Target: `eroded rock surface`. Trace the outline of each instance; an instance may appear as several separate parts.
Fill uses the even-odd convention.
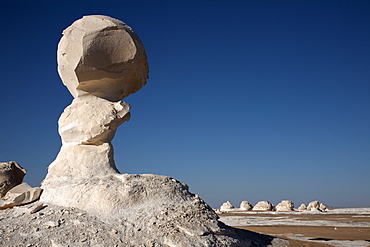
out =
[[[34,188],[30,186],[26,183],[22,183],[22,184],[16,186],[9,190],[4,197],[0,199],[0,209],[3,209],[12,207],[29,203],[39,199],[42,189],[38,187],[34,187]]]
[[[320,211],[320,205],[319,201],[313,201],[309,203],[306,209],[308,211]]]
[[[276,205],[275,210],[276,208],[276,212],[277,211],[285,212],[294,211],[294,203],[292,201],[288,200],[283,200],[283,201]]]
[[[81,209],[44,204],[38,202],[30,204],[0,211],[0,221],[2,226],[7,226],[0,229],[0,246],[73,246],[79,247],[92,246],[116,246],[129,247],[148,246],[158,247],[181,246],[225,247],[230,246],[275,246],[282,247],[288,245],[288,241],[248,231],[231,228],[221,223],[219,225],[221,232],[218,234],[206,234],[197,238],[202,239],[193,244],[196,237],[186,235],[187,240],[182,240],[175,245],[169,243],[162,243],[157,240],[162,239],[170,233],[176,234],[176,229],[172,224],[168,224],[165,214],[159,215],[155,225],[153,222],[147,222],[147,228],[141,229],[139,224],[134,224],[130,223],[122,224],[120,220],[102,221],[97,215],[89,213]],[[235,240],[239,238],[239,244],[235,244]],[[227,241],[227,238],[234,239],[234,241]],[[240,243],[243,238],[245,243]],[[215,239],[225,239],[216,241]],[[182,237],[181,233],[177,236]]]
[[[241,210],[250,211],[253,209],[253,205],[247,201],[242,201],[240,205],[240,208]]]
[[[15,206],[20,205],[26,204],[34,201],[38,199],[41,193],[41,188],[31,188],[27,183],[22,183],[23,179],[26,174],[26,170],[20,166],[17,162],[12,161],[0,163],[0,210],[10,208]]]
[[[298,208],[297,210],[300,211],[306,211],[307,210],[307,206],[305,204],[301,204]]]
[[[59,120],[59,130],[62,140],[62,147],[57,157],[49,167],[47,176],[42,183],[43,192],[40,200],[43,203],[82,210],[97,217],[108,224],[114,222],[120,226],[120,235],[121,246],[264,246],[266,241],[262,244],[258,238],[254,239],[255,235],[228,227],[219,221],[217,215],[200,197],[189,192],[188,186],[170,177],[147,174],[139,175],[119,174],[114,162],[111,142],[118,126],[129,119],[129,104],[119,101],[137,91],[145,84],[148,77],[148,68],[144,48],[138,36],[124,22],[105,16],[85,16],[66,29],[58,47],[58,71],[64,83],[75,99],[64,111]],[[49,219],[45,224],[51,228],[59,227],[63,222]],[[60,238],[51,243],[55,246],[61,242]],[[106,246],[106,242],[100,242]],[[272,243],[270,238],[267,242]]]
[[[231,203],[230,201],[227,201],[221,205],[220,210],[221,211],[229,211],[235,209],[235,208]]]
[[[327,206],[322,203],[320,203],[319,210],[321,211],[325,211],[329,208]]]
[[[26,173],[26,170],[20,166],[17,162],[13,161],[9,161],[11,162],[4,162],[0,163],[0,198],[2,198],[10,189],[19,184],[21,184]]]
[[[92,95],[112,101],[119,101],[131,94],[136,92],[145,84],[148,77],[148,67],[147,60],[143,44],[137,35],[131,28],[121,21],[107,16],[96,15],[92,16],[86,16],[76,21],[69,27],[63,31],[63,36],[60,41],[58,47],[58,70],[63,82],[75,98],[85,95]]]
[[[255,211],[273,211],[274,209],[274,207],[270,202],[266,201],[259,201],[253,208],[252,210]]]

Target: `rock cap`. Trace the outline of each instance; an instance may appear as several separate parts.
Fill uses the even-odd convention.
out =
[[[75,98],[83,95],[90,94],[112,101],[116,101],[121,100],[129,95],[138,91],[146,82],[149,72],[146,54],[142,42],[136,33],[122,21],[107,16],[99,15],[90,15],[76,21],[70,26],[63,31],[63,36],[58,45],[57,59],[58,61],[58,71],[64,84]]]

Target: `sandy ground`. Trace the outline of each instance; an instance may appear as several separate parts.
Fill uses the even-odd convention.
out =
[[[346,247],[350,246],[357,247],[363,246],[370,247],[370,208],[350,208],[348,209],[336,209],[321,213],[305,212],[236,212],[219,214],[222,222],[235,227],[269,235],[275,236],[289,240],[291,244],[289,246],[306,247],[310,246],[314,247],[331,246]]]

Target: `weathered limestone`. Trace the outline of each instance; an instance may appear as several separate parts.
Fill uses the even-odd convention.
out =
[[[327,206],[322,203],[320,203],[319,210],[321,211],[325,211],[329,208]]]
[[[4,197],[7,192],[16,185],[21,184],[26,173],[26,170],[21,167],[17,162],[11,161],[10,162],[6,162],[0,163],[0,198]]]
[[[283,200],[278,204],[277,204],[275,208],[277,212],[278,211],[285,212],[294,211],[294,203],[291,201],[287,200]]]
[[[228,211],[235,210],[235,207],[230,203],[232,202],[228,201],[224,203],[223,203],[220,208],[220,211]]]
[[[42,189],[38,187],[33,188],[31,187],[26,183],[22,183],[22,184],[16,186],[9,190],[6,194],[1,200],[0,198],[0,209],[3,209],[25,204],[32,202],[38,199],[40,196]]]
[[[100,145],[104,143],[108,143],[113,139],[115,132],[119,125],[130,119],[130,115],[129,111],[130,107],[128,103],[117,101],[119,102],[111,102],[104,99],[93,96],[85,96],[83,97],[79,97],[73,100],[71,105],[65,109],[59,120],[59,133],[62,139],[63,144]]]
[[[246,211],[251,211],[253,209],[253,205],[247,201],[242,201],[240,205],[240,209]]]
[[[307,210],[307,206],[305,204],[301,204],[297,209],[299,211],[306,211]]]
[[[85,95],[92,95],[112,101],[116,101],[121,100],[131,94],[136,92],[145,84],[148,77],[148,65],[144,47],[140,39],[134,31],[122,21],[106,16],[94,15],[96,16],[86,16],[74,22],[71,26],[64,30],[63,35],[58,46],[58,71],[64,83],[71,93],[76,98]]]
[[[186,185],[170,177],[149,174],[137,175],[119,174],[113,159],[113,149],[111,142],[118,126],[130,118],[129,110],[130,106],[120,100],[137,91],[145,84],[148,77],[148,67],[143,46],[137,35],[124,22],[105,16],[85,16],[66,29],[58,47],[58,70],[63,82],[74,97],[73,101],[62,114],[59,120],[59,132],[62,139],[62,147],[57,157],[48,168],[48,173],[42,184],[43,192],[40,201],[60,206],[78,208],[98,216],[103,220],[119,222],[126,228],[123,240],[130,246],[248,246],[258,243],[258,239],[250,240],[250,234],[229,227],[218,221],[218,216],[199,196],[190,193]]]
[[[254,206],[252,210],[255,211],[272,211],[274,210],[274,206],[271,203],[267,201],[261,201],[259,202]]]
[[[136,92],[145,84],[148,77],[148,66],[145,51],[141,41],[134,31],[124,23],[111,17],[95,15],[97,16],[86,16],[75,22],[65,30],[58,46],[58,71],[64,84],[75,98],[62,114],[58,122],[59,126],[59,132],[63,144],[57,157],[49,167],[49,171],[41,186],[45,190],[42,198],[47,202],[50,198],[49,188],[58,187],[60,183],[66,182],[71,183],[106,175],[119,173],[115,165],[113,157],[113,149],[111,142],[119,125],[130,119],[129,104],[119,101],[129,95]]]
[[[309,211],[320,211],[320,203],[317,201],[313,201],[309,203],[306,210]]]
[[[4,209],[14,207],[14,206],[26,204],[34,201],[38,199],[41,193],[42,189],[37,187],[35,188],[30,187],[27,183],[22,183],[24,177],[26,173],[26,170],[20,166],[17,162],[11,161],[10,162],[0,163],[0,209]]]

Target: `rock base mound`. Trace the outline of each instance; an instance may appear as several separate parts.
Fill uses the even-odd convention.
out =
[[[148,174],[139,175],[117,174],[83,181],[79,184],[62,184],[47,193],[55,197],[50,200],[58,200],[57,196],[66,200],[63,206],[56,206],[47,202],[48,197],[43,197],[43,201],[11,209],[0,211],[0,224],[8,226],[1,229],[0,246],[129,246],[268,246],[284,246],[288,243],[284,240],[243,230],[237,229],[227,226],[218,220],[218,216],[198,195],[190,193],[187,185],[170,177]],[[86,182],[91,186],[87,187]]]

